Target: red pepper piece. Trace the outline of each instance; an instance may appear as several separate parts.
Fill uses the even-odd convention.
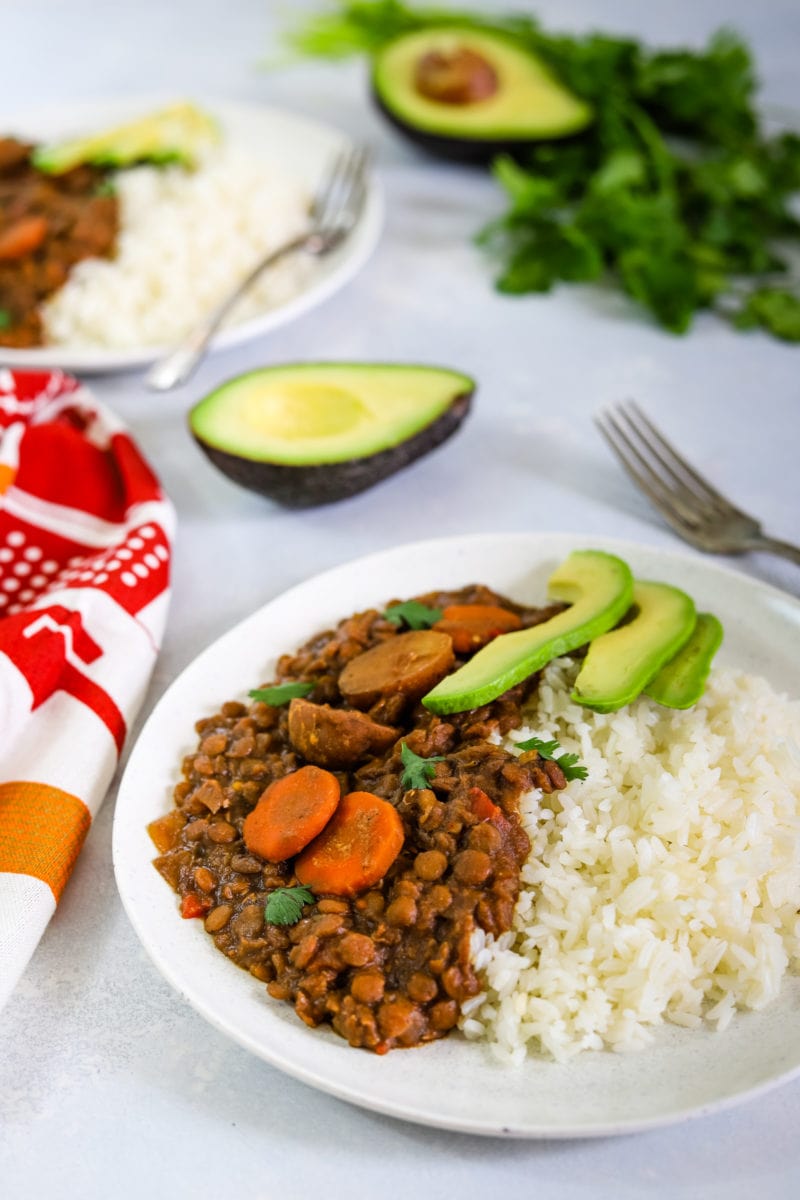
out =
[[[184,918],[192,918],[203,917],[211,905],[211,900],[207,897],[201,897],[195,893],[188,893],[183,897],[181,905],[181,916]]]

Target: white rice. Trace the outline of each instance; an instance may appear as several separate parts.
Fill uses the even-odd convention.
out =
[[[215,149],[194,173],[177,166],[162,168],[142,166],[120,172],[116,178],[122,218],[114,260],[88,259],[78,264],[63,287],[42,307],[46,343],[74,347],[119,349],[173,344],[216,305],[264,254],[306,228],[309,196],[300,181],[274,166],[229,146]],[[283,303],[302,288],[312,267],[310,260],[292,255],[262,277],[231,316],[233,324]]]
[[[487,1039],[498,1058],[519,1064],[529,1051],[564,1060],[586,1049],[635,1050],[647,1044],[662,1021],[695,1028],[705,1022],[724,1029],[737,1009],[759,1009],[776,997],[784,974],[800,966],[800,704],[779,695],[762,679],[731,670],[714,670],[702,701],[686,712],[670,711],[645,698],[614,714],[595,714],[569,700],[575,664],[563,659],[547,668],[528,726],[512,733],[508,746],[531,736],[556,738],[588,768],[588,779],[551,796],[530,792],[521,806],[532,844],[512,930],[495,940],[479,929],[473,937],[473,958],[486,987],[464,1007],[461,1025],[466,1037]]]

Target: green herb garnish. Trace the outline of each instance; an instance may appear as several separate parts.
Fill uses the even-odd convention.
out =
[[[443,618],[442,610],[428,606],[415,600],[410,600],[392,606],[384,611],[383,616],[386,620],[398,625],[404,622],[411,629],[416,630],[430,627]]]
[[[585,780],[588,774],[587,768],[579,764],[578,754],[572,753],[564,753],[558,758],[555,753],[560,749],[560,744],[557,740],[545,741],[536,737],[532,737],[524,741],[516,744],[517,748],[524,751],[536,750],[541,758],[553,761],[559,766],[568,782],[576,779]]]
[[[269,894],[265,908],[265,920],[269,923],[279,925],[292,925],[301,919],[303,906],[314,902],[314,893],[306,886],[279,887]]]
[[[306,696],[314,689],[314,684],[310,682],[289,682],[261,689],[251,690],[248,694],[252,699],[264,702],[273,707],[277,707],[285,705],[293,698]]]
[[[114,197],[117,193],[117,189],[114,180],[110,178],[104,178],[98,182],[94,189],[94,195],[98,197]]]
[[[761,326],[787,341],[800,341],[800,294],[795,294],[785,289],[773,288],[761,288],[749,293],[733,316],[737,328],[746,329]]]
[[[419,7],[396,0],[342,0],[335,9],[307,19],[289,38],[295,51],[333,58],[378,51],[398,36],[431,26],[452,25],[508,35],[517,47],[539,56],[564,84],[594,109],[594,122],[578,134],[533,145],[516,159],[497,157],[491,168],[508,201],[507,212],[484,229],[477,239],[497,265],[497,289],[510,294],[547,292],[560,282],[611,281],[673,333],[685,333],[700,310],[712,310],[736,328],[758,327],[785,341],[800,342],[800,276],[791,270],[791,252],[800,249],[800,219],[791,206],[800,187],[800,135],[791,131],[769,136],[762,127],[756,103],[756,77],[750,47],[730,30],[716,33],[703,50],[654,49],[632,39],[601,34],[561,35],[545,30],[529,15]]]
[[[425,789],[434,776],[436,763],[444,761],[444,756],[431,756],[427,758],[416,755],[404,741],[401,745],[401,758],[403,765],[402,784],[405,789]]]
[[[10,327],[12,323],[12,315],[9,310],[0,308],[0,330],[4,330]]]

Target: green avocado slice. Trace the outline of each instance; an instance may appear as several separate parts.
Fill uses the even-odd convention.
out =
[[[688,595],[679,589],[663,583],[635,580],[633,590],[633,605],[635,612],[630,621],[594,640],[591,644],[575,683],[572,699],[599,712],[615,711],[634,700],[658,672],[688,641],[695,627],[696,615],[694,603]]]
[[[201,149],[219,140],[219,129],[214,119],[191,104],[182,101],[147,116],[94,135],[38,146],[32,154],[32,163],[39,171],[55,175],[62,174],[78,165],[88,163],[100,166],[122,167],[145,161],[157,163],[177,162],[187,166],[193,166]]]
[[[199,402],[189,413],[191,433],[211,460],[234,481],[290,507],[304,507],[336,500],[361,492],[434,448],[455,432],[468,413],[476,383],[468,376],[445,368],[418,365],[339,362],[291,364],[257,370],[232,379]]]
[[[531,53],[518,47],[507,36],[448,24],[401,35],[376,54],[372,74],[373,95],[384,113],[404,132],[428,148],[458,157],[458,148],[461,143],[465,157],[481,156],[544,138],[563,137],[581,130],[594,118],[591,108],[556,79],[547,66]],[[443,75],[433,76],[433,87],[425,83],[426,64],[462,65],[455,75],[445,76],[445,89],[437,94]],[[484,75],[471,95],[469,88],[469,72],[476,69]],[[456,90],[447,91],[446,78],[455,79]],[[466,87],[458,90],[458,80],[467,72]]]
[[[424,697],[422,703],[437,715],[459,712],[488,703],[559,656],[567,653],[612,628],[626,613],[632,602],[633,578],[627,563],[615,556],[598,550],[573,551],[548,579],[548,595],[571,606],[538,626],[498,636],[458,670],[444,679]]]
[[[723,627],[716,617],[709,613],[698,613],[695,628],[690,638],[674,657],[668,661],[644,689],[646,694],[663,706],[678,709],[689,708],[697,702],[702,695],[713,658],[723,641]]]

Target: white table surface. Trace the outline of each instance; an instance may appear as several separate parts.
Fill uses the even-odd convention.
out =
[[[0,0],[0,128],[12,130],[14,114],[41,104],[151,90],[275,103],[328,120],[373,143],[388,199],[388,222],[381,246],[360,277],[326,305],[258,344],[213,357],[186,389],[163,398],[146,394],[137,374],[97,379],[95,392],[127,421],[178,507],[172,615],[144,713],[199,650],[262,603],[315,572],[369,551],[430,535],[498,530],[572,530],[678,545],[620,471],[592,426],[591,414],[602,403],[634,395],[719,483],[779,535],[800,541],[800,350],[756,335],[736,335],[709,317],[682,340],[657,331],[617,300],[568,287],[549,297],[504,298],[492,292],[490,272],[469,237],[499,206],[498,190],[481,174],[423,159],[388,131],[366,103],[360,66],[302,65],[274,74],[258,63],[275,46],[280,15],[303,6],[255,0],[140,0],[125,6],[87,0]],[[535,1196],[541,1200],[800,1196],[800,1081],[723,1114],[651,1134],[592,1142],[508,1143],[429,1130],[352,1108],[276,1072],[215,1032],[176,995],[152,967],[121,910],[110,865],[113,790],[89,837],[56,916],[2,1019],[0,1039],[0,1194],[4,1199],[198,1196],[301,1197],[324,1182],[329,1197],[398,1196],[415,1187],[427,1197]],[[473,416],[448,446],[358,498],[294,514],[235,487],[212,469],[186,433],[186,408],[219,381],[258,364],[316,358],[420,360],[452,365],[473,374],[480,384]],[[543,0],[536,9],[549,24],[579,30],[593,25],[664,41],[697,43],[723,22],[742,29],[757,50],[765,100],[799,107],[800,7],[795,0],[687,0],[647,5],[638,0]],[[800,569],[765,557],[737,560],[738,569],[800,594]]]

